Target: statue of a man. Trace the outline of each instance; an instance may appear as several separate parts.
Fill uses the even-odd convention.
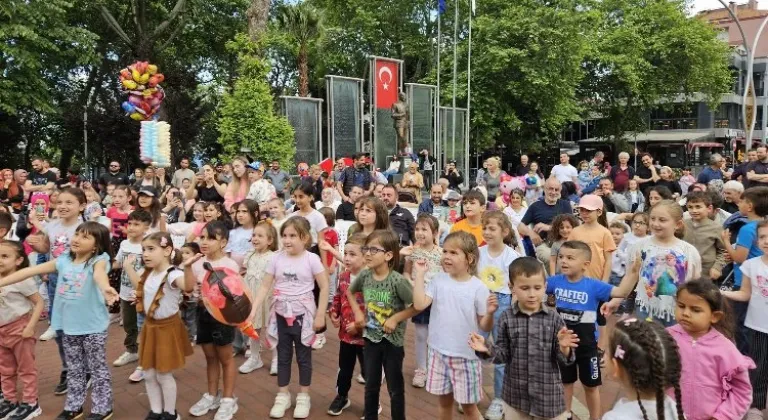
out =
[[[399,154],[403,155],[403,154],[407,153],[406,149],[408,145],[408,141],[407,137],[409,120],[408,105],[406,101],[406,97],[404,92],[399,92],[398,101],[393,104],[391,108],[394,127],[397,133],[398,149]]]

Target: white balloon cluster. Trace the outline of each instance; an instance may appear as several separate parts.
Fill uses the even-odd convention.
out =
[[[160,167],[166,167],[170,166],[170,126],[167,122],[161,121],[142,121],[140,133],[140,156],[142,161],[147,164]]]

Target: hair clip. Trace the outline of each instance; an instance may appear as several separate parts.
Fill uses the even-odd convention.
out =
[[[168,246],[168,242],[166,237],[164,236],[162,236],[159,242],[160,246],[164,248]]]
[[[176,250],[174,249],[173,248],[171,255],[170,254],[171,260],[172,262],[175,258],[176,254]]]
[[[625,351],[622,347],[621,345],[617,345],[617,346],[614,352],[614,358],[621,359],[623,360],[624,359]]]
[[[629,318],[623,321],[625,326],[629,326],[629,324],[639,321],[638,320],[637,318]]]

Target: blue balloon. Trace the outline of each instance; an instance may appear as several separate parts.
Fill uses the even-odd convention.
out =
[[[135,110],[135,106],[127,101],[126,101],[122,103],[122,108],[125,112],[129,114],[134,112]]]

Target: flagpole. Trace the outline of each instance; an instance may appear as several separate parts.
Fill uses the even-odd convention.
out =
[[[468,51],[467,72],[467,95],[465,133],[465,159],[464,172],[465,176],[469,177],[469,141],[470,129],[471,91],[471,66],[472,44],[472,21],[475,10],[475,0],[471,0],[471,11],[469,15]]]
[[[442,13],[440,4],[441,0],[436,1],[438,5],[437,22],[437,43],[436,47],[437,51],[437,65],[436,88],[436,105],[435,128],[437,133],[435,145],[435,154],[437,157],[437,162],[441,169],[444,165],[442,157],[441,130],[440,93],[441,95],[440,86],[440,77],[441,71],[440,67],[441,39],[441,15]]]
[[[458,31],[459,9],[459,0],[456,0],[455,5],[455,15],[453,24],[454,26],[453,57],[453,81],[452,110],[452,145],[451,149],[452,153],[452,159],[455,159],[455,146],[456,124],[456,102],[457,80],[457,49]]]

